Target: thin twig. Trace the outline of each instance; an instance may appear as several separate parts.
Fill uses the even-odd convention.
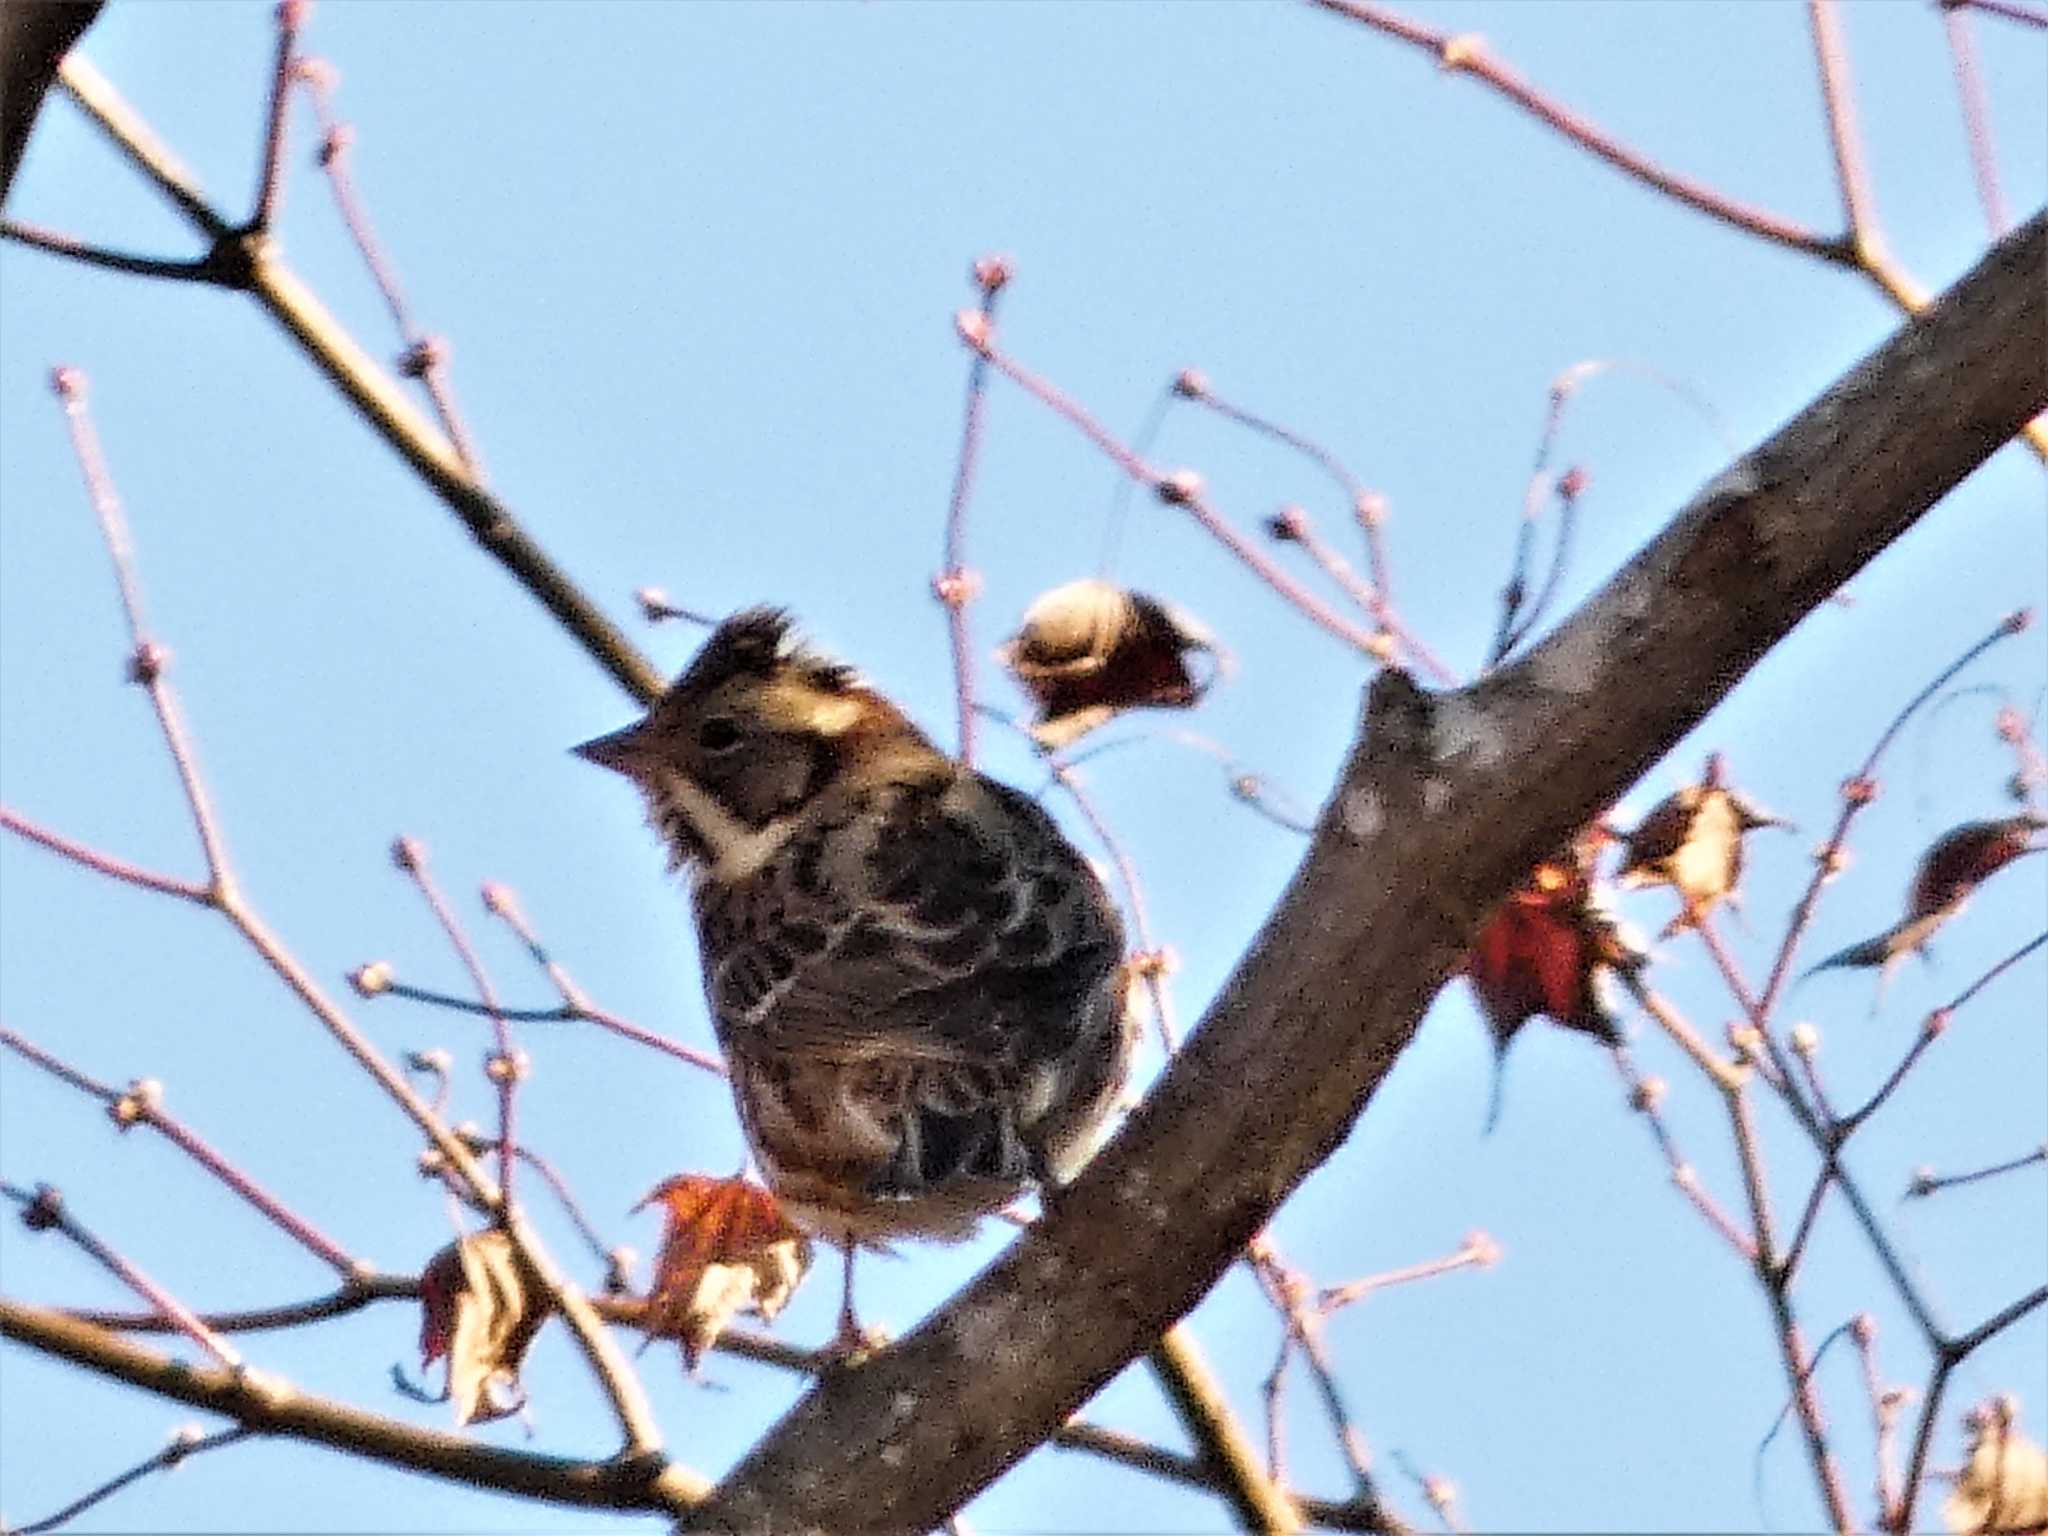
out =
[[[1343,616],[1296,581],[1218,513],[1208,501],[1199,476],[1186,469],[1162,474],[1118,441],[1095,417],[1061,390],[1003,353],[980,321],[980,311],[964,311],[955,318],[961,340],[986,359],[999,372],[1070,423],[1128,475],[1152,491],[1162,502],[1185,509],[1198,523],[1300,613],[1330,633],[1369,655],[1376,649],[1372,633]]]
[[[75,863],[116,881],[205,906],[213,905],[213,894],[203,886],[136,866],[100,852],[45,828],[4,806],[0,806],[0,826]]]
[[[1930,1170],[1921,1170],[1914,1175],[1907,1191],[1907,1198],[1927,1198],[1942,1190],[1987,1180],[2042,1164],[2048,1164],[2048,1142],[2025,1154],[2009,1160],[1959,1174],[1937,1175]]]
[[[0,1183],[0,1192],[21,1206],[23,1224],[33,1231],[55,1230],[59,1232],[226,1368],[238,1372],[243,1364],[237,1351],[153,1279],[83,1225],[71,1213],[61,1193],[48,1184],[40,1184],[32,1191],[10,1183]]]
[[[242,287],[232,276],[232,270],[210,255],[198,258],[160,258],[93,245],[66,234],[23,221],[0,219],[0,237],[24,246],[92,266],[124,274],[229,287]]]
[[[1953,8],[1972,7],[1983,12],[2039,28],[2048,29],[2048,8],[2030,4],[2025,0],[1941,0],[1945,7]]]
[[[39,1536],[57,1529],[128,1486],[156,1472],[171,1470],[192,1456],[238,1442],[253,1433],[242,1426],[203,1435],[195,1428],[188,1427],[177,1431],[163,1448],[41,1520],[7,1528],[12,1536]]]
[[[1204,406],[1231,421],[1282,444],[1312,461],[1339,487],[1359,521],[1365,538],[1370,585],[1345,583],[1356,599],[1375,614],[1391,602],[1391,578],[1383,538],[1384,500],[1368,490],[1330,450],[1305,435],[1217,396],[1201,373],[1188,369],[1177,378],[1175,394]]]
[[[585,1022],[668,1055],[717,1076],[727,1076],[727,1070],[720,1057],[672,1039],[583,1001],[567,1001],[555,1007],[501,1008],[496,1011],[510,1023],[562,1023]],[[351,977],[357,979],[357,989],[365,995],[387,995],[447,1010],[482,1015],[490,1013],[483,1003],[409,984],[375,974],[371,967],[361,967]]]
[[[1730,1217],[1700,1181],[1695,1164],[1683,1154],[1659,1107],[1666,1089],[1662,1079],[1640,1075],[1626,1047],[1616,1046],[1609,1053],[1615,1068],[1629,1090],[1628,1105],[1643,1117],[1669,1170],[1672,1182],[1710,1227],[1745,1263],[1755,1266],[1757,1254],[1756,1240]],[[1731,1095],[1737,1090],[1722,1086],[1723,1095]]]
[[[365,1266],[307,1221],[295,1214],[280,1200],[208,1144],[197,1133],[161,1108],[162,1086],[151,1080],[139,1080],[124,1090],[94,1079],[1,1024],[0,1044],[50,1074],[102,1102],[120,1130],[140,1123],[158,1132],[299,1244],[348,1279],[368,1272]]]
[[[974,757],[975,703],[973,642],[966,609],[979,589],[979,577],[966,566],[966,523],[978,462],[986,398],[987,356],[975,348],[968,372],[960,443],[944,527],[943,568],[933,582],[933,592],[946,611],[955,682],[959,760],[971,766]],[[982,295],[975,321],[983,335],[992,337],[998,299],[1011,274],[1004,258],[990,255],[975,263],[974,276]]]
[[[1854,94],[1840,20],[1831,0],[1808,0],[1808,16],[1848,237],[1860,256],[1880,235],[1857,122]]]
[[[1816,1482],[1833,1527],[1844,1534],[1854,1529],[1848,1501],[1827,1435],[1825,1420],[1787,1285],[1778,1261],[1763,1153],[1746,1091],[1740,1089],[1725,1095],[1755,1238],[1755,1267],[1773,1317],[1776,1337]]]
[[[1852,259],[1841,243],[1765,210],[1731,199],[1698,181],[1666,170],[1596,125],[1523,81],[1510,67],[1490,54],[1482,39],[1472,34],[1453,34],[1433,29],[1382,6],[1359,0],[1308,0],[1308,4],[1364,25],[1433,56],[1445,72],[1467,75],[1638,182],[1724,223],[1796,251],[1837,264],[1848,264]]]
[[[288,138],[288,111],[291,85],[294,77],[297,38],[310,8],[307,0],[279,0],[275,10],[277,47],[269,97],[258,183],[248,228],[255,232],[268,232],[274,225],[282,197],[285,146]]]
[[[395,267],[378,241],[350,169],[349,155],[355,140],[353,125],[341,122],[333,102],[336,71],[323,60],[301,60],[296,76],[305,83],[319,120],[322,136],[318,162],[325,172],[342,221],[380,293],[404,344],[399,371],[422,382],[449,442],[465,469],[480,484],[484,478],[480,458],[459,412],[447,370],[448,347],[444,339],[425,334],[415,323],[397,278]]]
[[[2048,931],[2044,931],[1991,966],[1948,1002],[1930,1011],[1911,1045],[1888,1077],[1862,1106],[1836,1122],[1837,1140],[1844,1140],[1882,1107],[1897,1089],[1925,1051],[1946,1031],[1956,1010],[1971,1000],[1991,982],[2007,972],[2034,952],[2048,945]]]
[[[415,838],[399,837],[393,845],[393,863],[420,891],[437,923],[470,976],[493,1032],[494,1051],[485,1068],[495,1087],[500,1127],[495,1145],[499,1160],[498,1192],[506,1210],[512,1205],[514,1170],[517,1160],[516,1091],[527,1070],[523,1053],[515,1052],[509,1027],[494,988],[472,944],[429,873],[425,847]]]
[[[1325,1287],[1314,1297],[1317,1310],[1327,1313],[1349,1306],[1376,1291],[1433,1278],[1465,1268],[1489,1268],[1500,1260],[1500,1247],[1488,1234],[1476,1231],[1468,1235],[1457,1250],[1440,1258],[1393,1269],[1331,1287]]]
[[[1971,20],[1962,5],[1950,4],[1943,6],[1943,25],[1952,63],[1974,179],[1989,234],[1993,240],[2003,237],[2010,225],[1998,179],[1989,103],[1978,63]]]

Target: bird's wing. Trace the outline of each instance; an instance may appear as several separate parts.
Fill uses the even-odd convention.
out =
[[[813,842],[776,861],[773,889],[727,920],[710,975],[711,1001],[721,1036],[745,1035],[770,1050],[858,1059],[899,1057],[1004,1066],[1053,1059],[1069,1049],[1110,1003],[1109,979],[1122,958],[1121,923],[1099,881],[1035,802],[999,784],[965,772],[943,779],[896,787],[867,808],[804,833]]]

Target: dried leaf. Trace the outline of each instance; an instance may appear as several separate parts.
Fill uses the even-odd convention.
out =
[[[1180,611],[1152,597],[1090,578],[1066,584],[1038,597],[1026,611],[1021,628],[999,651],[997,656],[1039,707],[1032,735],[1049,749],[1064,746],[1128,709],[1148,707],[1185,709],[1197,703],[1216,676],[1214,641],[1203,627]],[[1188,658],[1199,653],[1213,658],[1198,677]]]
[[[1923,853],[1908,891],[1905,915],[1897,925],[1835,953],[1811,968],[1805,975],[1836,968],[1878,968],[1886,979],[1904,955],[1924,951],[1935,932],[1963,909],[1971,895],[1988,878],[2023,855],[2039,850],[2032,835],[2048,824],[2031,813],[1962,824],[1943,834]]]
[[[2048,1453],[2016,1429],[2014,1407],[2008,1398],[1983,1404],[1968,1415],[1969,1457],[1941,1511],[1945,1525],[1958,1536],[1979,1536],[1983,1533],[2017,1536],[2048,1531]]]
[[[458,1425],[487,1421],[516,1413],[525,1400],[517,1378],[523,1358],[550,1311],[541,1288],[503,1231],[492,1229],[470,1235],[443,1249],[424,1267],[421,1275],[422,1317],[420,1344],[422,1368],[445,1356],[448,1361],[447,1397],[453,1404]]]
[[[683,1174],[664,1181],[634,1209],[659,1203],[667,1219],[644,1327],[649,1336],[676,1337],[692,1371],[732,1318],[745,1310],[771,1322],[803,1280],[813,1257],[810,1240],[787,1219],[770,1191],[746,1179]]]
[[[1593,862],[1606,834],[1596,827],[1581,835],[1564,853],[1537,866],[1523,886],[1511,893],[1480,930],[1464,967],[1497,1046],[1495,1088],[1487,1124],[1490,1130],[1500,1109],[1501,1064],[1515,1035],[1529,1019],[1540,1014],[1563,1026],[1611,1044],[1619,1043],[1610,973],[1639,967],[1644,959],[1601,902],[1592,878]]]
[[[1625,888],[1653,885],[1671,885],[1685,906],[1664,931],[1665,937],[1695,924],[1724,899],[1733,902],[1742,870],[1745,834],[1761,828],[1790,825],[1756,807],[1725,785],[1725,764],[1719,753],[1709,755],[1701,782],[1685,787],[1658,804],[1624,840],[1627,852],[1617,880]]]
[[[1948,831],[1925,851],[1918,865],[1908,899],[1908,918],[1921,917],[1957,910],[1988,877],[2031,850],[2033,834],[2048,824],[2030,813],[2005,818],[1967,823]]]

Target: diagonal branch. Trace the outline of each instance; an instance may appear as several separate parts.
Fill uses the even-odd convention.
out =
[[[2048,214],[2003,240],[1974,271],[1765,443],[1727,469],[1553,635],[1517,663],[1465,690],[1430,698],[1400,673],[1383,673],[1369,691],[1364,729],[1289,890],[1179,1056],[1122,1130],[1046,1214],[956,1298],[888,1351],[819,1383],[688,1519],[692,1528],[745,1531],[831,1527],[851,1508],[876,1527],[928,1529],[1002,1473],[1201,1299],[1281,1201],[1340,1143],[1468,948],[1473,929],[1534,863],[1660,757],[1802,619],[2048,404]]]

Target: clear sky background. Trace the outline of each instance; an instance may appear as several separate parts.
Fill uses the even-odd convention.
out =
[[[639,585],[708,610],[777,600],[950,741],[952,692],[941,615],[930,599],[966,367],[951,326],[977,254],[1011,253],[1005,344],[1128,435],[1178,368],[1328,443],[1389,500],[1395,591],[1407,620],[1462,671],[1483,659],[1550,379],[1585,358],[1627,358],[1684,383],[1720,423],[1637,376],[1603,376],[1573,405],[1560,453],[1592,473],[1568,597],[1589,591],[1726,460],[1775,427],[1899,322],[1869,285],[1714,224],[1641,190],[1410,51],[1324,15],[1281,5],[406,6],[322,5],[306,43],[337,66],[361,184],[420,316],[454,344],[454,379],[494,484],[566,567],[628,623]],[[143,697],[123,686],[120,618],[46,370],[83,366],[207,773],[250,894],[322,978],[380,956],[418,983],[458,988],[460,970],[385,853],[396,832],[422,837],[512,1000],[550,994],[472,899],[481,880],[509,881],[556,953],[605,1006],[709,1046],[684,906],[626,790],[564,749],[631,716],[622,698],[242,298],[92,272],[7,244],[0,256],[0,782],[7,805],[130,859],[192,875],[198,857]],[[1789,1430],[1755,1462],[1786,1389],[1757,1287],[1680,1198],[1596,1049],[1538,1025],[1514,1049],[1502,1125],[1483,1137],[1491,1048],[1461,983],[1450,987],[1351,1138],[1278,1218],[1278,1237],[1325,1284],[1441,1255],[1481,1227],[1504,1247],[1500,1266],[1378,1296],[1331,1325],[1341,1377],[1397,1505],[1427,1515],[1394,1456],[1453,1480],[1474,1526],[1531,1530],[1813,1528],[1820,1508]],[[407,1127],[216,921],[0,839],[0,1014],[100,1077],[161,1077],[173,1108],[354,1251],[407,1271],[449,1238],[446,1202],[416,1176]],[[1762,970],[1845,775],[1904,699],[2005,612],[2048,597],[2041,464],[2008,447],[1771,657],[1625,805],[1637,813],[1723,748],[1737,782],[1805,830],[1757,840],[1739,957]],[[1672,167],[1825,230],[1838,207],[1802,9],[1792,4],[1444,4],[1415,14],[1486,38],[1525,74]],[[2048,989],[2039,955],[1969,1008],[1850,1157],[1947,1323],[1961,1328],[2041,1282],[2048,1253],[2043,1171],[1899,1207],[1912,1168],[1967,1169],[2021,1154],[2048,1133]],[[79,1214],[195,1306],[221,1308],[311,1297],[329,1277],[162,1144],[116,1138],[91,1103],[9,1059],[0,1064],[0,1174],[61,1184]],[[1173,512],[1133,500],[1117,574],[1185,605],[1224,638],[1235,670],[1190,720],[1304,808],[1319,804],[1353,729],[1365,669]],[[1085,777],[1141,866],[1189,1019],[1222,979],[1294,867],[1301,841],[1228,800],[1214,761],[1158,738],[1091,763]],[[614,1238],[652,1249],[655,1223],[626,1209],[669,1173],[734,1167],[741,1143],[721,1084],[607,1036],[535,1026],[522,1121]],[[566,1530],[648,1525],[490,1497],[281,1444],[221,1451],[96,1510],[77,1530]],[[1845,8],[1880,211],[1900,259],[1931,288],[1953,281],[1985,244],[1937,14],[1900,2]],[[85,47],[229,207],[246,206],[273,43],[267,5],[112,6]],[[1034,593],[1099,567],[1115,472],[1037,404],[997,386],[970,536],[984,658]],[[1990,697],[1973,694],[1908,734],[1810,941],[1820,955],[1891,922],[1917,851],[1952,823],[2005,809]],[[8,1348],[0,1357],[0,1508],[33,1520],[152,1449],[187,1413]],[[2048,878],[2039,859],[2002,875],[1872,1016],[1867,977],[1818,979],[1796,998],[1844,1102],[1881,1082],[1926,1011],[2043,928]],[[8,213],[130,248],[191,251],[187,231],[53,98]],[[972,1507],[982,1530],[1214,1529],[1217,1503],[1073,1454],[1043,1451]],[[715,1475],[794,1399],[791,1377],[719,1358],[695,1387],[665,1345],[641,1364],[674,1449]],[[389,1389],[418,1319],[390,1304],[317,1330],[249,1338],[257,1363],[401,1418],[446,1422]],[[1199,468],[1241,526],[1297,499],[1347,548],[1345,509],[1299,460],[1183,409],[1155,456]],[[1977,20],[2008,204],[2024,218],[2048,188],[2048,47],[2038,32]],[[1810,1340],[1870,1309],[1891,1379],[1919,1385],[1925,1356],[1845,1212],[1830,1204],[1800,1304]],[[282,238],[288,258],[380,356],[396,344],[312,170],[302,114]],[[1253,1421],[1278,1325],[1237,1272],[1194,1315],[1195,1328]],[[558,1327],[530,1367],[540,1449],[604,1454],[612,1428]],[[899,1331],[958,1287],[1007,1237],[866,1264],[865,1310]],[[1956,1410],[1999,1389],[2048,1418],[2048,1316],[2037,1313],[1958,1373],[1938,1456],[1954,1459]],[[386,999],[356,1012],[384,1049],[453,1048],[461,1113],[488,1121],[481,1023]],[[72,1251],[5,1224],[0,1274],[11,1297],[119,1305],[118,1290]],[[1741,1205],[1718,1104],[1640,1020],[1639,1056],[1673,1079],[1673,1124],[1719,1199]],[[1819,1375],[1857,1508],[1869,1517],[1871,1434],[1852,1355],[1836,1352]],[[1715,1035],[1730,1011],[1695,944],[1669,944],[1655,979]],[[1297,1387],[1290,1442],[1300,1484],[1341,1496],[1346,1477],[1307,1391]],[[1172,1444],[1178,1435],[1142,1370],[1113,1383],[1088,1416]],[[2031,704],[2048,674],[2038,628],[1973,674]],[[829,1334],[837,1284],[823,1265],[779,1326],[802,1342]],[[1766,1116],[1780,1221],[1795,1217],[1810,1158]],[[987,766],[1034,790],[1043,771],[998,732]],[[689,631],[643,634],[665,668],[682,663]],[[1653,930],[1671,902],[1650,892],[1625,908]]]

